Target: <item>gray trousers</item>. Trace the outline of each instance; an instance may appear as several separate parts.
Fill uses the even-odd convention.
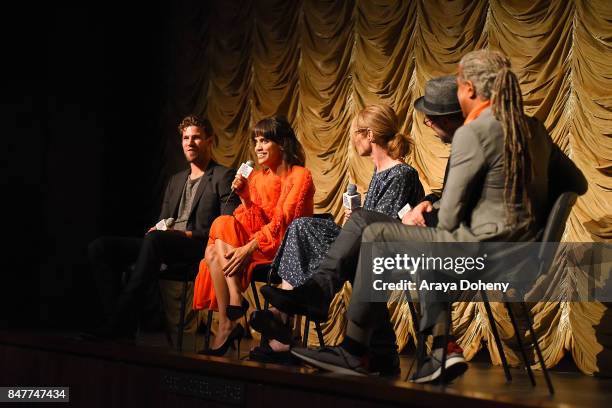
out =
[[[399,221],[381,213],[361,209],[353,213],[348,221],[343,227],[339,235],[330,247],[326,255],[320,264],[318,269],[311,277],[323,290],[327,303],[331,303],[335,294],[340,290],[346,281],[353,283],[358,265],[358,261],[362,239],[362,235],[369,225],[382,222],[402,224]],[[397,353],[396,336],[390,321],[387,307],[378,308],[381,323],[373,329],[374,334],[365,344],[369,346],[372,355],[388,355],[392,353]]]
[[[363,257],[356,257],[356,273],[353,284],[353,293],[347,314],[349,321],[346,335],[366,345],[372,342],[376,342],[377,333],[383,328],[390,327],[388,310],[385,302],[370,302],[364,300],[363,294],[370,290],[367,286],[372,283],[372,268],[362,268]],[[396,220],[381,222],[370,216],[362,217],[373,222],[363,225],[361,246],[374,243],[407,242],[423,243],[436,242],[451,242],[456,241],[456,237],[450,232],[435,228],[407,226]],[[419,330],[423,332],[428,331],[436,324],[436,329],[446,330],[448,302],[439,301],[429,291],[423,291],[418,294],[421,313],[421,317]]]

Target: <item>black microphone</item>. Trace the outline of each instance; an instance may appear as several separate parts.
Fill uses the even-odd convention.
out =
[[[236,175],[240,175],[245,178],[248,179],[253,170],[255,165],[254,161],[250,160],[249,160],[244,163],[242,163],[240,167],[238,169]],[[232,187],[225,204],[227,204],[229,200],[234,192],[235,191],[233,187]]]
[[[349,184],[346,191],[343,195],[343,206],[350,210],[354,210],[361,207],[361,195],[357,192],[357,188],[355,184]]]

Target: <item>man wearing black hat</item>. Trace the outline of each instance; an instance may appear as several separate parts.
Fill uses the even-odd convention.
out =
[[[326,321],[329,307],[335,295],[346,281],[354,282],[363,231],[370,225],[375,223],[392,222],[399,223],[399,220],[377,212],[362,209],[353,213],[338,237],[331,246],[326,256],[321,262],[317,272],[302,285],[291,290],[284,290],[270,286],[264,286],[261,291],[271,304],[280,310],[291,314],[308,315],[312,320]],[[457,86],[454,76],[444,76],[428,81],[425,88],[425,95],[416,101],[414,108],[425,114],[425,124],[431,128],[444,143],[450,143],[455,130],[462,125],[461,108],[457,99]],[[378,319],[383,323],[374,332],[368,345],[369,364],[368,369],[372,372],[378,372],[382,375],[392,375],[399,374],[399,360],[395,334],[385,307]],[[440,197],[431,193],[425,200],[404,216],[402,222],[412,225],[419,225],[424,213],[430,223],[435,223],[436,219],[432,206]],[[346,338],[350,341],[350,329]]]
[[[583,194],[586,190],[586,182],[579,171],[553,142],[542,124],[524,114],[518,79],[510,69],[510,60],[497,51],[479,50],[467,54],[461,59],[457,79],[457,98],[466,117],[464,125],[457,129],[453,137],[448,175],[441,202],[437,227],[427,228],[403,225],[389,220],[378,222],[370,217],[368,225],[362,226],[357,252],[352,253],[358,273],[354,277],[353,292],[347,313],[348,321],[345,339],[341,345],[317,350],[293,349],[292,354],[318,367],[340,373],[359,375],[367,370],[364,358],[377,333],[390,325],[386,302],[374,297],[376,291],[397,289],[397,287],[379,289],[368,283],[383,282],[373,277],[389,271],[385,277],[406,276],[396,272],[408,271],[423,283],[431,277],[454,280],[464,272],[449,266],[427,266],[414,263],[410,266],[401,266],[400,250],[405,257],[424,259],[422,251],[463,260],[482,242],[533,242],[545,223],[552,189],[564,178],[564,188]],[[450,303],[456,295],[456,289],[451,289],[449,295],[443,296],[421,284],[405,287],[401,281],[400,289],[418,289],[421,314],[419,331],[421,335],[432,334],[433,342],[430,354],[419,353],[417,368],[410,381],[421,383],[441,380],[448,382],[465,372],[467,365],[459,347],[447,341]],[[284,312],[293,312],[292,305],[280,296],[267,296],[271,303]],[[527,258],[505,263],[504,268],[520,272]],[[419,108],[434,112],[427,94]],[[432,121],[433,116],[426,115],[434,130],[439,123]],[[515,163],[523,171],[511,170]],[[402,246],[391,250],[393,242]],[[334,266],[341,268],[343,259]],[[358,218],[352,215],[349,223]]]
[[[436,78],[426,82],[425,95],[415,101],[415,109],[425,115],[423,123],[432,129],[444,144],[450,144],[456,129],[463,124],[463,115],[456,95],[457,89],[455,76],[451,75]],[[407,225],[412,225],[433,227],[437,226],[437,213],[439,209],[439,202],[442,191],[434,192],[428,195],[402,218],[402,222]],[[443,182],[442,190],[448,174],[450,159],[446,165]]]

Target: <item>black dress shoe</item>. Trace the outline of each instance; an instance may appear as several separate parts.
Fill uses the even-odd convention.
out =
[[[198,354],[206,355],[211,356],[224,356],[231,347],[235,347],[237,353],[236,355],[238,359],[240,356],[240,343],[245,333],[244,328],[238,323],[232,330],[225,341],[221,346],[216,349],[205,349],[198,352]],[[237,344],[234,346],[234,342]]]
[[[274,339],[284,344],[291,344],[293,339],[291,330],[288,325],[279,320],[270,310],[259,310],[252,313],[249,322],[251,327],[269,339]]]
[[[251,350],[249,354],[249,360],[264,363],[286,365],[299,365],[300,361],[293,356],[290,351],[281,352],[275,351],[267,344],[263,346],[258,346]]]
[[[269,301],[274,307],[281,311],[291,315],[305,315],[317,322],[326,321],[329,307],[329,303],[325,298],[323,291],[316,283],[296,287],[292,290],[287,290],[281,289],[267,285],[263,286],[260,290],[265,299]]]

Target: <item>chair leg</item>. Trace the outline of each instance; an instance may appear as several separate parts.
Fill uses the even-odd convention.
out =
[[[204,349],[208,351],[210,344],[210,339],[212,330],[213,314],[213,310],[209,310],[207,316],[207,328],[205,334],[205,338]]]
[[[251,281],[250,285],[251,287],[255,303],[257,310],[262,310],[258,294],[257,295],[257,290],[256,286],[255,281]]]
[[[310,318],[307,316],[306,315],[305,321],[303,339],[303,347],[307,347],[308,345],[308,335],[310,323]]]
[[[319,342],[321,348],[325,348],[325,344],[323,334],[320,325],[321,324],[317,321],[315,321],[315,329],[317,333]]]
[[[410,315],[412,320],[414,333],[418,336],[420,326],[420,322],[417,310],[416,309],[415,302],[411,301],[413,300],[409,291],[404,292],[406,299],[407,304],[408,302],[408,307]],[[417,340],[416,338],[413,339],[416,349],[417,345]]]
[[[497,327],[490,305],[487,295],[485,291],[480,291],[481,295],[485,308],[488,318],[490,328],[491,327],[496,345],[502,361],[502,364],[507,382],[511,382],[512,378],[510,372],[506,357],[501,340],[498,333]]]
[[[544,361],[542,353],[540,348],[538,339],[534,330],[530,315],[524,302],[521,302],[521,306],[522,308],[528,323],[528,327],[532,337],[533,344],[537,354],[545,379],[550,395],[554,395],[554,388]]]
[[[272,278],[273,272],[274,274],[274,267],[271,265],[268,271],[266,284],[269,286],[271,286]],[[264,299],[264,310],[268,310],[269,306],[269,301],[266,299]]]
[[[419,319],[414,302],[408,301],[408,306],[411,317],[412,318],[414,333],[418,333],[419,331]]]
[[[444,343],[442,355],[441,370],[441,379],[443,384],[447,383],[446,382],[445,378],[446,366],[445,368],[447,358],[448,350],[448,345],[450,330],[452,323],[452,305],[449,301],[447,309],[447,325],[445,329],[444,338]]]
[[[416,363],[424,358],[425,352],[425,348],[426,336],[418,330],[417,332],[417,340],[415,341],[416,347],[415,357],[411,363],[407,372],[404,381],[408,381],[414,367]],[[417,365],[417,371],[419,368],[418,363]]]
[[[508,312],[515,334],[518,346],[519,346],[522,358],[529,377],[531,383],[534,388],[536,384],[534,375],[530,365],[528,359],[526,352],[516,320],[513,313],[511,309],[511,305],[507,302],[505,302],[505,306]]]
[[[254,299],[258,310],[262,310],[257,292],[256,287],[252,280],[251,286],[253,293]],[[271,264],[268,270],[266,285],[271,286],[272,275],[274,272],[274,268]],[[260,346],[262,347],[269,341],[266,337],[262,335],[260,339]],[[264,305],[263,310],[269,310],[269,303],[267,299],[264,299]]]
[[[183,285],[181,297],[179,321],[177,328],[177,351],[182,352],[185,321],[186,297],[188,285],[188,281],[184,280]]]
[[[166,311],[166,306],[163,300],[163,296],[160,296],[161,308],[161,313],[166,340],[169,346],[172,348],[174,347],[174,342],[173,342],[171,330],[172,330],[171,325],[167,318]],[[140,323],[138,323],[137,326],[137,332],[141,331],[140,330]]]

